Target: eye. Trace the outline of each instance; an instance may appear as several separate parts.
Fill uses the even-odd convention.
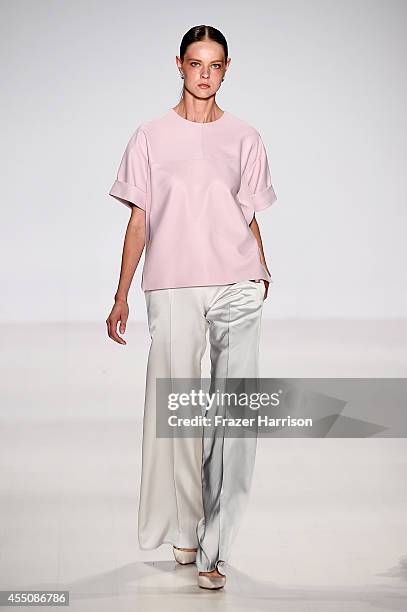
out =
[[[190,65],[194,67],[197,65],[199,65],[199,62],[198,62],[192,61],[194,62],[190,62]],[[217,64],[219,63],[215,64],[213,64],[211,65],[217,68],[215,69],[217,69],[221,68],[221,64]]]

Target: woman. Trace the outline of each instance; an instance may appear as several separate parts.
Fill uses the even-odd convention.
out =
[[[258,352],[262,307],[272,280],[266,263],[255,212],[269,207],[276,199],[271,180],[266,151],[258,131],[246,122],[218,107],[215,97],[230,63],[226,41],[220,30],[203,25],[190,29],[183,37],[176,62],[183,82],[183,94],[177,105],[158,117],[139,125],[127,144],[110,195],[132,209],[125,239],[120,277],[113,308],[107,320],[108,336],[120,344],[127,344],[116,330],[120,321],[120,333],[124,334],[129,312],[127,301],[128,291],[144,247],[146,247],[141,286],[145,295],[151,342],[147,367],[143,428],[142,467],[138,522],[138,536],[141,549],[151,550],[165,543],[172,543],[175,558],[180,564],[197,563],[198,585],[204,588],[222,588],[227,578],[218,568],[227,559],[248,494],[255,457],[256,437],[235,438],[216,435],[215,430],[198,437],[157,437],[156,432],[156,379],[200,378],[208,328],[210,341],[211,379],[258,378]]]

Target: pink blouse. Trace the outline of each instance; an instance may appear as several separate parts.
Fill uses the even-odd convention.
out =
[[[260,260],[260,253],[256,239],[249,226],[255,213],[269,207],[276,199],[271,179],[265,147],[257,130],[245,121],[226,111],[219,119],[206,123],[195,122],[185,119],[171,109],[163,115],[139,125],[129,140],[109,195],[128,206],[136,205],[146,211],[146,244],[141,286],[143,291],[154,289],[228,284],[251,279],[263,279],[273,282]]]

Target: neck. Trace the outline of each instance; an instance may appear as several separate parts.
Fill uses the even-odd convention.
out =
[[[207,100],[198,100],[191,96],[187,97],[183,97],[177,105],[172,109],[175,111],[182,117],[190,121],[203,122],[211,122],[217,120],[223,115],[223,111],[217,105],[213,97]]]

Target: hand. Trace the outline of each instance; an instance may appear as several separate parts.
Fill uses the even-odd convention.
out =
[[[267,297],[269,288],[269,281],[262,279],[261,279],[265,285],[264,301]]]
[[[113,340],[120,344],[127,344],[125,340],[118,335],[117,330],[117,324],[120,320],[120,326],[119,330],[121,334],[124,334],[126,330],[126,326],[129,314],[129,310],[127,302],[128,301],[122,300],[116,301],[109,316],[106,321],[107,326],[108,336]]]

